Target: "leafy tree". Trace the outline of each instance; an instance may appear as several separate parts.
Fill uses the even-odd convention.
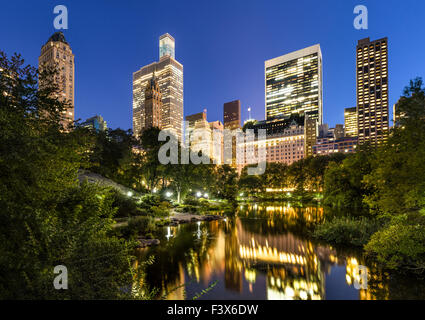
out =
[[[24,65],[24,61],[18,54],[9,59],[0,51],[0,148],[0,206],[2,210],[0,217],[0,297],[9,299],[78,298],[108,298],[131,297],[121,289],[131,284],[131,244],[110,235],[115,209],[105,195],[105,190],[92,186],[78,184],[77,173],[80,168],[88,165],[88,157],[93,146],[91,140],[77,130],[66,133],[61,123],[62,111],[69,107],[66,103],[55,99],[57,89],[50,80],[53,73],[46,71],[41,74],[33,67]],[[69,289],[60,291],[53,289],[54,267],[61,264],[67,266],[69,273]],[[44,84],[42,88],[38,87],[38,78]]]
[[[405,88],[403,96],[397,105],[397,112],[400,124],[393,129],[387,143],[377,149],[373,171],[365,177],[365,183],[376,191],[366,197],[367,204],[374,210],[391,215],[396,215],[419,212],[425,212],[425,101],[425,90],[422,86],[422,80],[418,78],[411,82],[409,87]]]

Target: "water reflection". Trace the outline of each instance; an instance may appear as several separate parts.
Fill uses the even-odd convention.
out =
[[[147,281],[149,285],[161,289],[161,295],[166,295],[168,299],[190,299],[217,279],[219,283],[202,299],[389,299],[393,297],[403,298],[402,294],[391,294],[392,286],[397,291],[401,287],[406,288],[408,297],[420,298],[424,291],[408,289],[408,280],[399,281],[382,272],[375,265],[368,265],[367,289],[356,290],[355,285],[361,283],[360,266],[367,264],[357,252],[342,252],[331,247],[312,242],[305,236],[313,224],[321,221],[325,214],[322,208],[311,207],[303,208],[294,208],[286,203],[277,205],[263,205],[257,204],[240,206],[235,218],[227,217],[225,220],[168,227],[160,234],[161,246],[140,251],[141,261],[150,255],[155,255],[155,263],[147,268]]]

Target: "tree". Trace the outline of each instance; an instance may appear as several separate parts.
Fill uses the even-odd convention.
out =
[[[77,130],[66,133],[61,125],[61,113],[68,105],[54,98],[57,88],[53,84],[49,85],[49,74],[39,74],[35,68],[24,65],[24,61],[18,54],[9,59],[0,51],[0,206],[2,210],[0,217],[0,263],[2,271],[0,275],[0,297],[8,299],[91,298],[116,298],[125,296],[123,287],[131,284],[129,261],[131,261],[131,243],[117,239],[110,234],[115,210],[105,195],[105,190],[86,185],[79,186],[77,176],[79,168],[86,166],[92,147],[91,140]],[[65,264],[69,270],[69,290],[58,291],[53,288],[54,266]],[[38,77],[45,84],[42,89],[38,87]]]
[[[410,82],[410,86],[405,88],[403,96],[397,105],[397,114],[400,124],[393,129],[387,143],[377,149],[373,171],[365,177],[366,184],[375,189],[374,193],[366,197],[366,203],[374,210],[391,215],[397,215],[420,211],[425,212],[425,118],[425,90],[422,86],[422,80],[418,78]]]
[[[160,132],[160,129],[156,127],[152,127],[143,131],[140,140],[140,144],[143,150],[143,160],[142,165],[144,174],[148,189],[152,194],[160,181],[165,175],[165,170],[164,166],[159,162],[158,155],[160,149],[163,143],[158,141],[158,137]]]

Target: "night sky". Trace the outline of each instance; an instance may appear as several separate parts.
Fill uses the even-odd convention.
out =
[[[251,106],[253,118],[264,120],[264,61],[320,42],[323,56],[324,121],[332,126],[336,123],[343,123],[344,108],[355,106],[355,47],[359,39],[369,37],[373,40],[384,37],[389,37],[389,79],[390,111],[410,79],[419,76],[425,77],[425,1],[421,0],[355,0],[287,1],[251,0],[168,1],[146,0],[60,1],[9,1],[1,0],[0,49],[10,56],[15,52],[21,53],[28,63],[37,66],[41,47],[53,33],[54,6],[62,4],[67,6],[69,15],[69,29],[63,31],[75,55],[75,108],[76,118],[86,119],[96,114],[102,115],[110,127],[127,129],[132,127],[132,73],[145,65],[158,60],[158,37],[164,33],[169,32],[176,40],[176,58],[184,67],[184,115],[192,114],[208,108],[208,121],[222,120],[222,107],[224,102],[240,99],[242,106],[242,121],[248,117],[247,108]],[[360,3],[369,8],[369,29],[360,31],[353,28],[353,8]]]

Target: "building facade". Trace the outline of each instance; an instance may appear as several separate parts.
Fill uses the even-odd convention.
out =
[[[183,129],[183,65],[178,62],[174,57],[174,39],[168,34],[161,36],[159,41],[160,53],[160,57],[158,62],[154,62],[142,68],[133,74],[133,132],[137,137],[145,126],[145,89],[155,73],[162,96],[161,121],[161,128],[169,130],[175,133],[181,142]]]
[[[344,114],[344,118],[345,136],[350,137],[357,137],[358,135],[358,123],[357,110],[356,106],[351,108],[345,108]]]
[[[311,117],[307,114],[305,117],[304,127],[305,129],[305,139],[304,148],[305,148],[304,152],[306,157],[312,156],[313,154],[313,147],[316,143],[317,138],[318,134],[318,123],[317,119]]]
[[[69,44],[66,40],[62,32],[55,32],[41,48],[41,53],[38,60],[40,73],[49,69],[55,69],[56,72],[53,79],[46,79],[46,81],[53,81],[58,88],[58,92],[55,93],[55,96],[59,101],[68,103],[68,107],[62,113],[62,124],[66,130],[69,125],[73,124],[75,117],[75,106],[74,102],[75,92],[75,80],[74,76],[75,72],[75,57]],[[41,81],[39,82],[40,87],[46,86],[48,84]]]
[[[266,108],[265,112],[266,120],[273,120],[287,118],[294,114],[310,114],[311,118],[316,119],[318,124],[322,124],[323,120],[322,91],[322,57],[320,45],[316,45],[297,51],[269,60],[265,61],[265,104]]]
[[[313,151],[314,155],[329,155],[335,153],[355,153],[357,146],[357,137],[344,137],[337,139],[333,137],[327,137],[323,138],[318,138],[315,146],[313,146]]]
[[[186,121],[187,125],[186,132],[186,139],[189,138],[188,144],[191,151],[198,152],[202,150],[202,154],[206,154],[215,164],[223,164],[224,148],[223,142],[224,136],[224,125],[219,121],[207,122],[207,112],[205,109],[203,112],[186,116]]]
[[[235,100],[235,101],[224,103],[223,108],[223,120],[224,128],[227,129],[232,130],[239,129],[241,126],[241,107],[240,100]]]
[[[155,127],[162,129],[161,127],[162,96],[158,82],[154,74],[154,76],[148,83],[145,90],[145,122],[144,129]]]
[[[256,138],[254,141],[247,142],[245,141],[238,146],[238,149],[243,151],[242,163],[238,164],[238,169],[239,175],[245,166],[258,163],[258,152],[261,147],[265,149],[266,155],[266,163],[284,163],[289,165],[304,158],[305,156],[305,137],[304,126],[300,126],[294,122],[281,132],[276,134],[266,135],[266,140]]]
[[[387,139],[389,128],[389,121],[388,80],[388,43],[387,38],[371,41],[369,37],[358,41],[356,51],[356,58],[357,100],[358,122],[358,141],[360,145],[367,142],[373,145],[379,145]]]
[[[237,100],[229,102],[223,104],[223,121],[224,129],[232,131],[237,130],[241,128],[241,105],[240,100]],[[230,159],[227,154],[224,156],[229,158],[224,159],[226,164],[231,164],[231,166],[235,168],[237,167],[236,160],[236,154],[237,150],[236,145],[236,139],[235,135],[232,139],[232,155]]]

